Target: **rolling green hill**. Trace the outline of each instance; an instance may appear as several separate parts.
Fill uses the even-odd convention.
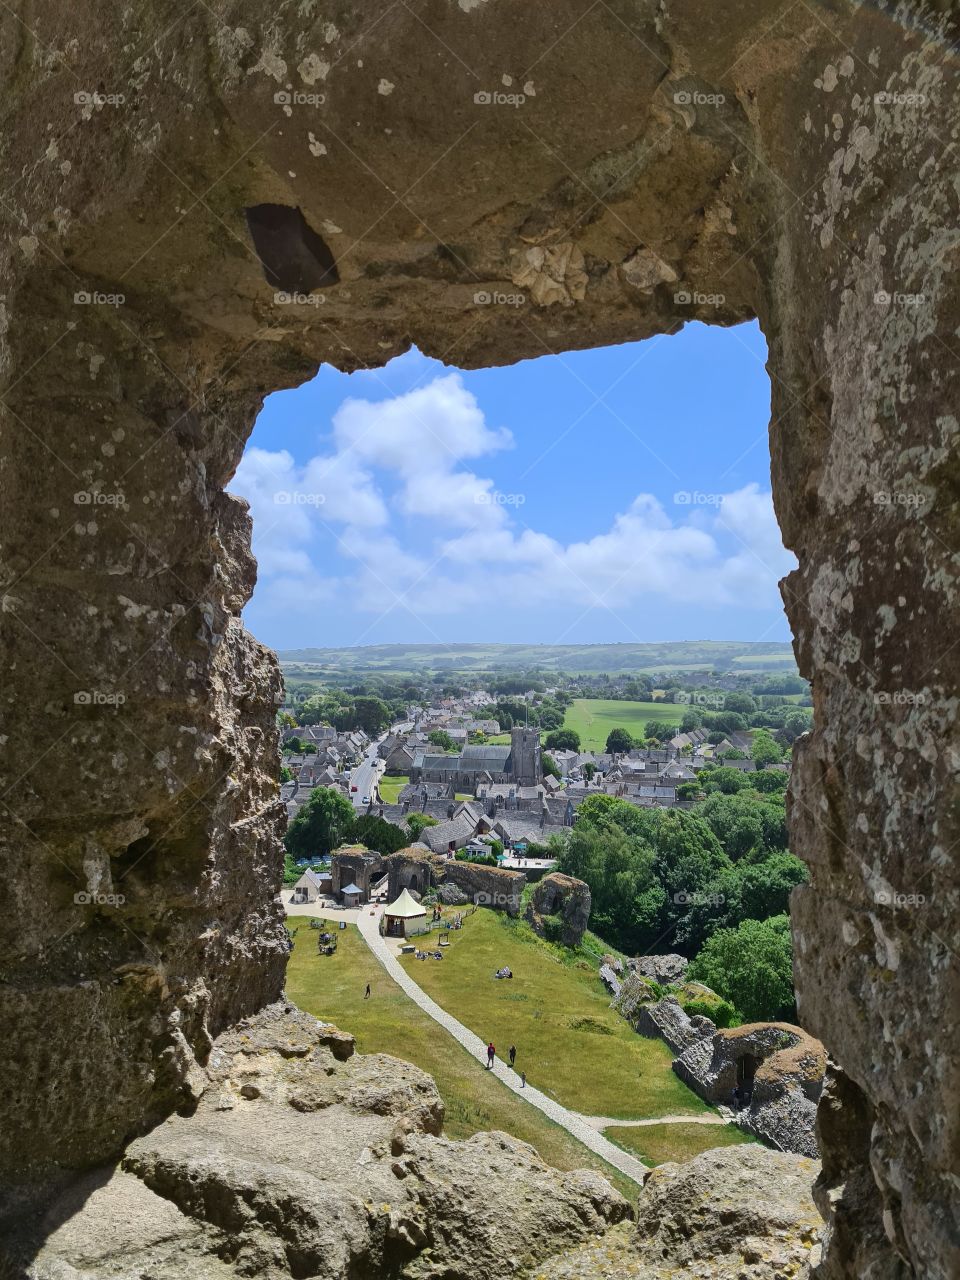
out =
[[[289,676],[311,677],[327,673],[376,672],[394,675],[450,672],[478,673],[537,668],[544,672],[593,673],[692,671],[720,667],[743,673],[796,672],[796,667],[790,643],[719,641],[684,641],[680,642],[577,645],[503,644],[397,644],[335,648],[307,648],[279,651],[280,663]]]

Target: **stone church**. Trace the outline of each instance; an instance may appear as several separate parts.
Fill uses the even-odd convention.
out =
[[[417,751],[410,772],[410,783],[425,782],[453,784],[457,790],[474,792],[480,783],[504,783],[524,787],[537,786],[542,780],[542,765],[539,729],[516,727],[511,732],[510,746],[489,744],[465,746],[459,754],[429,754],[424,751]]]

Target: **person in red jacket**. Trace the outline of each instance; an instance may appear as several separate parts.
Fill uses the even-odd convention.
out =
[[[491,1041],[487,1047],[487,1065],[488,1069],[491,1069],[494,1063],[495,1053],[495,1046]]]

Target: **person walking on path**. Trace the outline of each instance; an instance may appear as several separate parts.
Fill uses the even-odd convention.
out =
[[[515,1046],[511,1044],[508,1055],[509,1059],[509,1064],[512,1069],[515,1063],[516,1054],[516,1050]]]
[[[521,1088],[525,1088],[526,1082],[526,1077],[525,1072],[521,1072]]]
[[[491,1070],[494,1063],[495,1053],[495,1047],[493,1043],[489,1041],[487,1048],[487,1068]]]
[[[371,994],[371,986],[369,982],[368,982],[365,989],[364,1000],[370,998]]]

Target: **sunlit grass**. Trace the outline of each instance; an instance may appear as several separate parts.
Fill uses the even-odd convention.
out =
[[[453,932],[442,963],[404,957],[401,961],[417,982],[433,999],[487,1042],[492,1040],[503,1058],[512,1043],[518,1048],[516,1069],[525,1071],[530,1082],[565,1106],[585,1114],[627,1118],[644,1118],[670,1114],[700,1114],[710,1109],[671,1071],[672,1052],[660,1041],[641,1037],[610,1006],[610,998],[598,975],[596,956],[573,954],[542,942],[524,921],[512,921],[501,913],[482,909],[467,917],[463,930]],[[503,965],[513,970],[513,980],[496,980],[493,974]]]
[[[616,1126],[607,1128],[603,1133],[607,1138],[638,1158],[649,1167],[670,1161],[682,1162],[710,1149],[755,1142],[757,1140],[734,1125],[666,1124],[634,1127]]]
[[[335,1023],[355,1036],[360,1053],[387,1053],[417,1065],[434,1077],[446,1109],[444,1133],[459,1140],[479,1131],[501,1129],[532,1145],[547,1162],[561,1169],[592,1168],[604,1174],[630,1200],[637,1196],[637,1187],[533,1107],[512,1093],[407,997],[376,960],[354,926],[338,931],[327,921],[325,927],[335,930],[339,946],[334,957],[317,955],[316,932],[310,928],[308,917],[289,917],[288,924],[296,937],[287,972],[286,995],[305,1011]],[[370,1000],[363,999],[367,982],[373,990]]]

